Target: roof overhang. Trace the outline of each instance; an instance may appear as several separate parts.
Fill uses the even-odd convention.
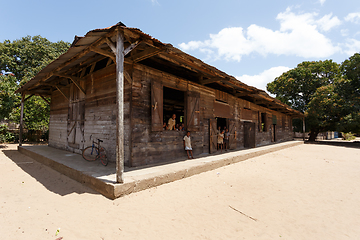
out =
[[[76,36],[69,50],[60,56],[44,68],[32,79],[15,92],[19,93],[46,96],[50,96],[52,91],[67,85],[71,82],[78,83],[82,80],[79,76],[79,70],[100,60],[106,58],[115,63],[116,36],[119,31],[124,35],[124,46],[125,64],[131,64],[138,63],[146,65],[166,71],[202,85],[227,92],[237,97],[242,98],[259,105],[284,113],[297,117],[304,117],[303,113],[292,109],[287,105],[274,98],[270,97],[265,91],[247,85],[241,82],[234,77],[225,73],[178,49],[169,44],[165,44],[136,28],[128,28],[122,22],[108,28],[101,29],[97,29],[90,31],[83,37]]]

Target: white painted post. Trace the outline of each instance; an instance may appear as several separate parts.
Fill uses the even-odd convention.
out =
[[[119,31],[117,34],[116,55],[116,96],[117,106],[116,137],[116,180],[119,184],[124,182],[123,176],[124,168],[124,116],[123,112],[124,104],[124,40],[123,33]]]
[[[22,146],[22,142],[23,130],[23,121],[24,107],[24,103],[25,95],[26,94],[22,93],[21,101],[21,105],[20,120],[20,125],[19,140],[19,146]]]

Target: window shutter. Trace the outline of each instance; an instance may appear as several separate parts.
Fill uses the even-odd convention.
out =
[[[262,124],[261,113],[259,110],[258,115],[258,128],[259,132],[262,132]]]
[[[151,119],[152,117],[151,130],[154,131],[162,131],[163,129],[163,87],[161,83],[157,81],[152,81],[151,84]]]
[[[276,115],[272,115],[272,124],[275,124],[276,126],[277,122],[277,116]]]
[[[209,148],[210,153],[216,152],[217,150],[217,123],[216,119],[209,119],[209,135],[210,141],[209,146],[210,150]]]
[[[188,92],[187,95],[187,107],[186,112],[187,110],[187,116],[186,114],[187,122],[186,120],[187,125],[186,126],[188,131],[199,131],[200,127],[200,93],[196,92]]]
[[[228,127],[230,135],[229,138],[229,149],[235,149],[236,147],[236,121],[233,119],[229,119],[229,122]]]

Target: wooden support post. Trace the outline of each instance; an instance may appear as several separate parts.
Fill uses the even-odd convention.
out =
[[[22,93],[21,101],[21,105],[20,120],[20,125],[19,140],[19,146],[22,146],[22,142],[23,130],[23,121],[24,105],[25,95],[26,94]]]
[[[305,141],[305,119],[303,116],[303,141]]]
[[[118,32],[116,39],[116,99],[117,105],[116,136],[116,180],[119,184],[124,182],[123,176],[124,168],[124,116],[123,112],[124,106],[124,37],[122,32]]]

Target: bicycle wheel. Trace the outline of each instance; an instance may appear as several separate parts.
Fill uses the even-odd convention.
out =
[[[108,161],[106,153],[106,149],[102,147],[101,146],[100,151],[98,157],[103,165],[106,166],[108,165]]]
[[[97,159],[98,153],[99,152],[97,147],[89,146],[85,148],[82,153],[83,158],[88,161],[95,161]]]

